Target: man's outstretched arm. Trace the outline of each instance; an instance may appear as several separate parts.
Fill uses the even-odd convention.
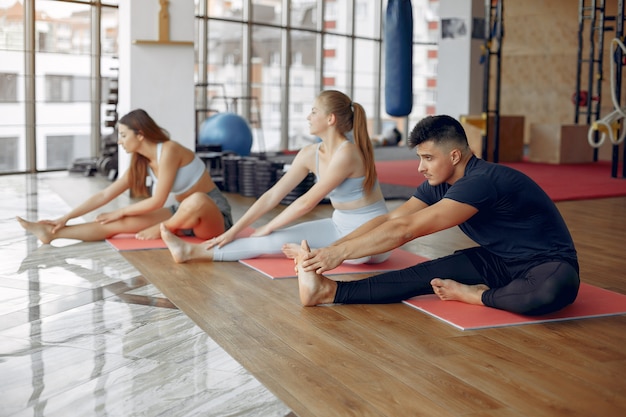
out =
[[[409,210],[409,207],[404,207],[409,201],[398,209],[404,208],[404,215],[391,216],[395,211],[386,216],[387,220],[382,222],[378,218],[374,219],[347,236],[341,239],[330,246],[312,251],[306,260],[302,260],[301,264],[305,271],[315,271],[320,274],[338,266],[347,259],[354,259],[386,252],[397,248],[414,239],[459,225],[474,215],[478,210],[472,206],[449,199],[444,199],[431,206],[427,206],[419,200],[412,198],[418,202],[414,208],[421,204],[423,208],[416,210]]]
[[[406,216],[428,207],[426,204],[417,198],[412,197],[400,206],[388,213],[377,217],[365,223],[347,235],[333,242],[332,246],[366,235],[381,225],[395,218],[398,218]]]

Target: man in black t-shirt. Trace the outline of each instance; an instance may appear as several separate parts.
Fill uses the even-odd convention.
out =
[[[529,315],[545,314],[559,310],[573,302],[577,295],[580,282],[576,250],[566,225],[554,203],[534,181],[519,171],[476,158],[469,147],[466,135],[459,122],[448,116],[432,116],[424,119],[415,126],[408,140],[408,145],[415,148],[420,159],[419,170],[428,180],[418,187],[413,197],[393,211],[370,221],[329,247],[310,250],[303,240],[297,263],[301,302],[305,305],[333,303],[385,303],[400,302],[413,296],[436,293],[442,300],[456,300]],[[448,256],[418,264],[406,269],[381,274],[363,280],[348,282],[334,282],[320,274],[334,268],[344,261],[389,251],[411,240],[449,228],[458,227],[479,246],[458,251]]]

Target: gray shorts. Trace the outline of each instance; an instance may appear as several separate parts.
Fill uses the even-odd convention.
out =
[[[225,230],[228,230],[232,227],[233,223],[232,215],[231,211],[231,207],[228,201],[219,189],[216,187],[207,194],[215,203],[222,214],[224,221]],[[184,229],[179,231],[186,236],[193,236],[193,230],[189,229]],[[180,202],[170,206],[170,211],[175,214],[180,204]]]

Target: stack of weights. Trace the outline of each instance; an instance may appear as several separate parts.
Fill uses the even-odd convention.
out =
[[[315,181],[315,176],[313,173],[309,173],[305,179],[288,194],[285,196],[280,204],[289,205],[299,197],[305,193],[314,185]],[[276,172],[276,180],[278,180],[284,175],[285,171],[281,169]]]
[[[241,160],[241,156],[231,155],[225,155],[222,157],[223,177],[223,184],[225,192],[236,193],[239,191],[238,186],[238,168],[239,160]]]
[[[222,157],[222,164],[224,175],[224,192],[238,193],[247,197],[259,197],[274,185],[284,174],[284,162],[278,161],[270,161],[253,157],[244,157],[233,155],[226,155]],[[315,174],[309,173],[307,177],[282,200],[281,204],[289,205],[296,199],[309,190],[313,185],[315,181]]]
[[[276,171],[283,168],[284,163],[279,161],[274,162],[260,159],[262,160],[257,160],[256,165],[255,186],[256,196],[259,197],[273,186],[277,182]]]
[[[256,175],[256,165],[257,159],[253,157],[242,157],[238,162],[238,188],[239,192],[242,196],[251,197],[257,196],[255,191],[256,185],[255,177]]]

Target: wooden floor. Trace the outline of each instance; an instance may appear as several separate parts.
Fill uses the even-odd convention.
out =
[[[346,305],[304,308],[299,305],[296,279],[272,280],[238,263],[193,264],[175,265],[166,251],[124,252],[125,257],[174,303],[299,416],[503,416],[582,416],[626,416],[626,316],[619,316],[470,331],[462,331],[402,304],[386,305]],[[626,197],[597,200],[562,202],[557,204],[572,232],[580,257],[582,281],[626,295]],[[409,243],[405,248],[427,257],[441,256],[471,244],[457,229]],[[252,200],[231,195],[237,218]],[[309,218],[329,215],[330,208],[321,205]]]

